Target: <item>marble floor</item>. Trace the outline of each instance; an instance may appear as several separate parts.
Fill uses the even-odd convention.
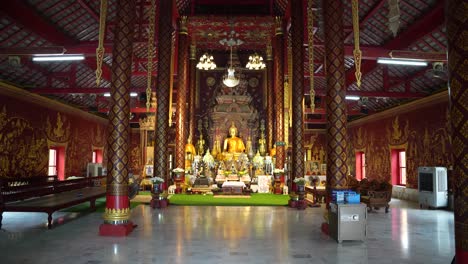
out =
[[[201,207],[171,206],[162,210],[154,210],[146,205],[140,205],[132,211],[132,220],[138,227],[127,237],[98,237],[98,228],[102,221],[100,213],[89,213],[83,214],[58,212],[54,214],[54,229],[46,230],[46,214],[34,213],[4,213],[3,228],[0,234],[0,263],[68,264],[81,263],[95,264],[102,263],[282,263],[422,263],[450,263],[454,255],[454,221],[452,212],[441,210],[421,210],[414,204],[392,199],[390,212],[386,215],[382,209],[368,214],[367,237],[366,241],[344,241],[340,244],[322,233],[320,229],[324,213],[324,208],[308,208],[304,211],[281,207]]]

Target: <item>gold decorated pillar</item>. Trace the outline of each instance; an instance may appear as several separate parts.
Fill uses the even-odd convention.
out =
[[[468,58],[468,47],[466,43],[468,32],[468,6],[465,0],[448,0],[446,12],[447,16],[448,59],[449,79],[450,111],[451,128],[452,132],[453,166],[454,213],[455,223],[455,243],[456,263],[468,263],[468,188],[468,165],[467,161],[468,151],[468,89],[468,74],[466,70]]]
[[[154,159],[154,175],[163,178],[167,184],[169,178],[168,168],[169,164],[168,145],[169,123],[169,115],[171,100],[171,85],[172,78],[171,74],[172,41],[172,34],[173,30],[172,23],[172,1],[159,1],[159,5],[158,13],[159,13],[157,26],[159,26],[158,35],[158,69],[156,94],[157,100],[155,136]]]
[[[275,119],[274,112],[274,91],[271,89],[267,89],[267,118],[267,151],[273,147],[274,137],[274,117]],[[273,75],[274,72],[273,67],[273,61],[272,46],[268,43],[266,53],[267,86],[268,88],[273,87],[274,82]]]
[[[127,236],[133,229],[133,225],[130,219],[130,204],[128,194],[128,175],[130,167],[129,160],[129,138],[130,128],[129,124],[130,106],[130,91],[132,70],[133,34],[128,34],[134,32],[135,14],[135,1],[129,0],[117,0],[117,11],[116,19],[117,23],[114,33],[114,41],[111,86],[111,100],[112,104],[109,114],[108,157],[107,170],[108,168],[107,183],[106,206],[104,216],[104,222],[100,227],[99,234],[105,236]]]
[[[323,3],[325,34],[326,73],[327,71],[326,80],[327,89],[326,94],[327,116],[327,127],[326,131],[327,137],[327,186],[329,193],[333,189],[341,189],[346,188],[346,175],[347,171],[346,160],[347,160],[346,149],[347,118],[345,96],[346,95],[344,57],[343,14],[344,7],[341,0],[328,0]]]
[[[285,153],[284,126],[284,111],[283,113],[284,105],[284,37],[284,30],[283,21],[282,17],[275,17],[275,42],[274,63],[275,79],[275,83],[274,87],[275,95],[274,101],[275,101],[276,140],[276,163],[275,167],[280,169],[284,169]]]
[[[304,139],[303,110],[304,84],[304,44],[303,36],[304,34],[303,19],[302,4],[302,0],[293,0],[291,3],[291,20],[292,18],[291,26],[292,66],[292,93],[289,95],[292,96],[292,171],[291,176],[294,180],[295,177],[304,177]],[[291,72],[287,73],[291,76]]]
[[[182,16],[179,21],[178,64],[178,86],[176,106],[176,115],[177,113],[176,123],[175,162],[175,167],[185,169],[185,143],[187,139],[186,119],[187,119],[186,99],[188,80],[188,41],[187,18],[186,16]]]
[[[189,68],[190,73],[189,76],[189,134],[192,138],[192,140],[195,136],[196,123],[195,118],[195,98],[196,92],[195,94],[196,88],[196,63],[197,65],[196,58],[196,46],[192,44],[191,46],[190,44],[190,50],[189,61],[190,59]]]

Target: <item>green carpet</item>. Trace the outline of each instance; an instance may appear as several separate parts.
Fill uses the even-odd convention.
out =
[[[61,210],[63,212],[79,212],[77,213],[86,212],[90,212],[90,206],[89,202],[86,202],[72,207]],[[106,199],[104,198],[100,198],[95,201],[96,211],[94,212],[98,212],[103,213],[105,209],[105,203]],[[130,202],[130,208],[132,209],[141,204],[140,202]]]
[[[220,206],[282,206],[287,205],[290,198],[288,195],[262,194],[252,194],[250,198],[219,198],[221,197],[214,198],[213,195],[197,195],[179,194],[175,194],[169,197],[170,205],[184,205],[193,206],[197,205]]]

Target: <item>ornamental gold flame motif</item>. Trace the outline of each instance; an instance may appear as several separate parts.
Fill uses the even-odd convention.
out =
[[[355,62],[355,72],[356,82],[359,89],[361,86],[361,79],[362,75],[361,70],[361,63],[362,53],[360,49],[359,24],[359,9],[358,0],[352,0],[352,13],[353,21],[354,43],[354,49],[353,54]]]
[[[154,39],[154,35],[155,29],[154,31],[155,23],[156,5],[155,0],[151,0],[151,7],[149,17],[148,43],[147,57],[148,57],[147,70],[147,74],[146,103],[146,108],[148,113],[151,105],[151,89],[152,75],[153,67],[154,45],[153,47]]]
[[[104,44],[105,33],[105,29],[107,13],[107,0],[101,0],[100,10],[99,31],[98,47],[96,50],[96,60],[97,64],[96,71],[96,85],[99,87],[101,81],[102,73],[102,67],[103,59],[105,51]]]

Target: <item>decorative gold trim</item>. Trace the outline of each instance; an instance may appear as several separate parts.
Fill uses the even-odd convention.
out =
[[[104,42],[106,27],[107,9],[108,3],[107,5],[107,0],[101,0],[100,9],[99,30],[98,43],[98,47],[96,50],[96,61],[97,65],[96,70],[96,86],[99,87],[101,81],[102,73],[102,67],[103,59],[105,51]]]
[[[22,101],[32,103],[37,105],[43,107],[56,111],[73,115],[78,116],[87,120],[98,122],[107,125],[108,121],[107,119],[88,113],[84,111],[65,104],[30,92],[0,81],[0,94],[6,95]]]
[[[310,86],[309,93],[310,101],[310,106],[312,113],[315,112],[315,101],[314,78],[314,52],[313,47],[314,49],[313,41],[314,37],[313,18],[313,1],[308,1],[307,12],[307,26],[308,38],[309,72],[309,76]]]
[[[192,60],[196,60],[196,45],[192,44],[190,46],[190,55],[189,59]]]
[[[271,43],[269,43],[267,44],[266,53],[266,59],[267,61],[271,61],[273,60],[273,56],[272,47]]]
[[[444,102],[448,102],[449,98],[448,94],[448,90],[444,91],[436,94],[399,106],[362,118],[348,123],[348,127],[353,127],[367,123],[383,119],[394,116],[399,114],[408,112],[425,107]]]
[[[275,35],[283,35],[283,21],[281,16],[276,16],[275,19]]]
[[[104,220],[109,221],[117,221],[128,220],[130,217],[130,208],[117,209],[111,208],[105,208],[105,212],[103,215]]]
[[[352,16],[353,22],[354,44],[354,49],[353,54],[355,62],[355,75],[357,87],[360,88],[361,86],[361,79],[362,75],[361,70],[361,63],[362,53],[360,49],[360,45],[359,12],[359,7],[358,0],[352,0]]]
[[[152,93],[151,85],[152,81],[153,63],[154,48],[153,43],[154,43],[155,25],[156,5],[155,0],[151,0],[151,5],[149,17],[149,30],[148,34],[147,55],[147,60],[148,58],[147,67],[147,77],[146,100],[146,111],[148,112],[150,111],[151,103],[151,91]]]
[[[188,35],[187,20],[187,16],[181,16],[179,20],[179,34],[181,34]]]

